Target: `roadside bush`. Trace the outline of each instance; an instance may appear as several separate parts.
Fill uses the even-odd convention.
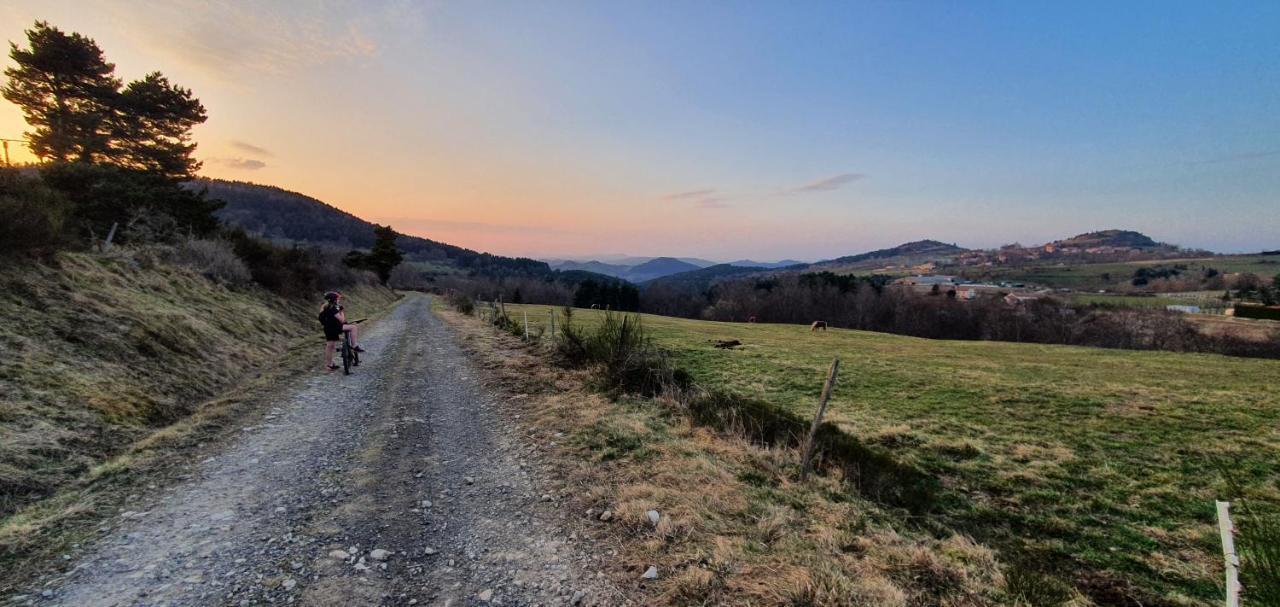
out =
[[[17,169],[0,169],[0,217],[5,218],[0,223],[0,252],[25,254],[37,257],[45,257],[68,245],[67,230],[70,207],[66,199],[60,194],[41,183],[39,179],[23,176]]]
[[[191,267],[213,281],[223,284],[242,285],[252,281],[252,274],[242,259],[237,256],[232,245],[224,240],[191,239],[180,242],[173,250],[172,261],[178,264]]]
[[[459,291],[452,290],[445,295],[446,302],[456,310],[468,316],[473,315],[475,311],[475,302],[471,297]]]
[[[282,247],[251,236],[239,229],[227,229],[222,232],[222,238],[230,243],[235,253],[246,265],[254,281],[271,291],[286,297],[313,297],[322,292],[336,288],[379,284],[378,278],[370,272],[347,267],[342,262],[342,253],[317,247]]]
[[[630,393],[653,397],[671,386],[687,387],[690,383],[687,373],[674,367],[666,353],[657,348],[646,335],[639,316],[606,312],[601,324],[590,330],[580,330],[573,325],[571,314],[567,314],[556,345],[557,352],[563,362],[571,366],[595,366],[596,372],[594,379],[599,389],[612,396]]]

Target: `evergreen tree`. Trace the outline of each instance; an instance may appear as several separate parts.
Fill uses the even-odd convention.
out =
[[[119,145],[113,159],[119,165],[181,181],[192,179],[202,164],[191,157],[197,145],[191,141],[191,129],[207,119],[206,110],[198,99],[194,98],[190,90],[172,84],[160,72],[152,72],[142,79],[130,83],[119,95],[115,135]]]
[[[15,65],[5,69],[6,83],[0,91],[4,98],[20,107],[32,131],[27,133],[33,152],[39,157],[61,162],[70,160],[90,162],[102,159],[109,151],[111,137],[110,126],[115,109],[114,102],[121,83],[114,75],[114,64],[108,63],[94,40],[75,33],[67,34],[43,21],[38,21],[26,32],[30,48],[20,49],[16,44],[10,43],[10,56]]]
[[[360,251],[351,251],[344,257],[344,261],[348,266],[372,271],[377,274],[381,282],[385,285],[389,279],[392,269],[403,261],[403,254],[396,246],[397,233],[389,226],[376,225],[374,229],[375,239],[371,250],[368,254]]]

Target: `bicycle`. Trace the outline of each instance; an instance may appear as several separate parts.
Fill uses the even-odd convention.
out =
[[[359,365],[359,354],[351,344],[350,331],[343,331],[343,339],[341,347],[341,356],[344,375],[349,375],[351,371],[351,367]],[[363,322],[368,319],[359,319],[348,324],[358,324]]]

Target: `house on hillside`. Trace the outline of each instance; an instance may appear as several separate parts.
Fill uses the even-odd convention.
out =
[[[955,290],[956,286],[960,283],[960,279],[954,276],[936,275],[916,275],[899,279],[894,282],[895,284],[907,287],[917,292],[931,292],[936,289],[940,292],[946,292]]]
[[[1043,294],[1041,293],[1010,293],[1005,295],[1004,299],[1005,303],[1011,306],[1018,306],[1037,301],[1042,298]]]
[[[999,285],[982,283],[969,283],[957,286],[957,298],[964,301],[971,301],[981,296],[999,296],[1005,289]]]
[[[897,280],[895,283],[910,286],[918,286],[931,287],[935,285],[942,287],[949,287],[954,286],[959,283],[959,279],[955,276],[935,275],[917,275],[915,276],[905,277]]]

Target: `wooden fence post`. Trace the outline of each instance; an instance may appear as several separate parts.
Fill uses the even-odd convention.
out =
[[[554,342],[555,336],[555,318],[554,307],[548,311],[549,319],[549,334]]]
[[[1241,588],[1239,580],[1239,558],[1234,545],[1234,528],[1230,516],[1230,502],[1224,501],[1216,501],[1218,519],[1225,564],[1226,590],[1226,607],[1239,607]]]
[[[836,380],[840,360],[836,357],[832,363],[822,390],[815,417],[803,446],[801,480],[806,480],[810,469],[817,431],[820,425]]]
[[[524,334],[524,338],[527,342],[529,338],[529,330],[528,317],[527,310],[524,310],[523,312]]]

